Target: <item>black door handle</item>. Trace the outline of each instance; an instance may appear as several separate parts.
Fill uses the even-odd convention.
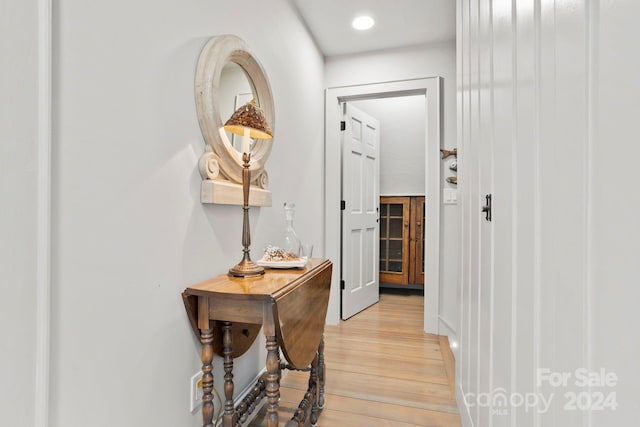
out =
[[[485,206],[482,207],[482,211],[485,215],[485,220],[489,221],[490,223],[492,220],[492,195],[488,193],[485,197]]]

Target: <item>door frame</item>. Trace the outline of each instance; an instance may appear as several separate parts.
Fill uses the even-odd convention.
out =
[[[425,95],[425,194],[427,202],[426,215],[425,281],[424,332],[438,334],[439,317],[441,226],[441,199],[440,195],[441,179],[440,149],[441,145],[441,96],[442,78],[438,76],[425,78],[327,88],[325,94],[325,256],[333,262],[334,267],[331,284],[331,291],[326,322],[330,324],[338,324],[340,320],[340,273],[342,269],[340,252],[341,232],[340,222],[341,214],[340,208],[341,170],[341,143],[339,123],[341,119],[340,102],[414,95]]]

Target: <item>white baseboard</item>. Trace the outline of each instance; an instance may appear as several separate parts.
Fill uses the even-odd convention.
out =
[[[456,400],[459,413],[461,421],[463,427],[474,427],[473,421],[472,421],[469,410],[465,401],[463,392],[461,386],[456,386]],[[457,383],[457,377],[456,380]]]
[[[439,335],[442,335],[450,337],[456,337],[457,335],[456,330],[448,320],[444,317],[440,315],[438,316],[439,324]]]

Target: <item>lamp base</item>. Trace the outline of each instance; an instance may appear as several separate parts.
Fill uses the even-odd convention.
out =
[[[230,275],[238,277],[256,277],[264,274],[264,268],[254,263],[251,259],[249,254],[251,241],[249,223],[249,197],[251,177],[250,166],[250,161],[251,155],[246,148],[248,143],[248,131],[244,134],[245,150],[243,157],[243,177],[242,181],[243,185],[243,233],[242,237],[243,253],[243,259],[235,266],[228,271]]]
[[[265,272],[263,267],[256,264],[250,260],[244,259],[235,266],[229,270],[229,274],[236,277],[256,277],[264,274]]]

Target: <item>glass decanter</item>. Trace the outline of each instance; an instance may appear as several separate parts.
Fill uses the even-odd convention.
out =
[[[295,204],[291,202],[285,202],[284,206],[285,214],[285,228],[284,235],[280,243],[281,249],[295,255],[300,256],[301,242],[293,226],[293,218],[295,210]]]

